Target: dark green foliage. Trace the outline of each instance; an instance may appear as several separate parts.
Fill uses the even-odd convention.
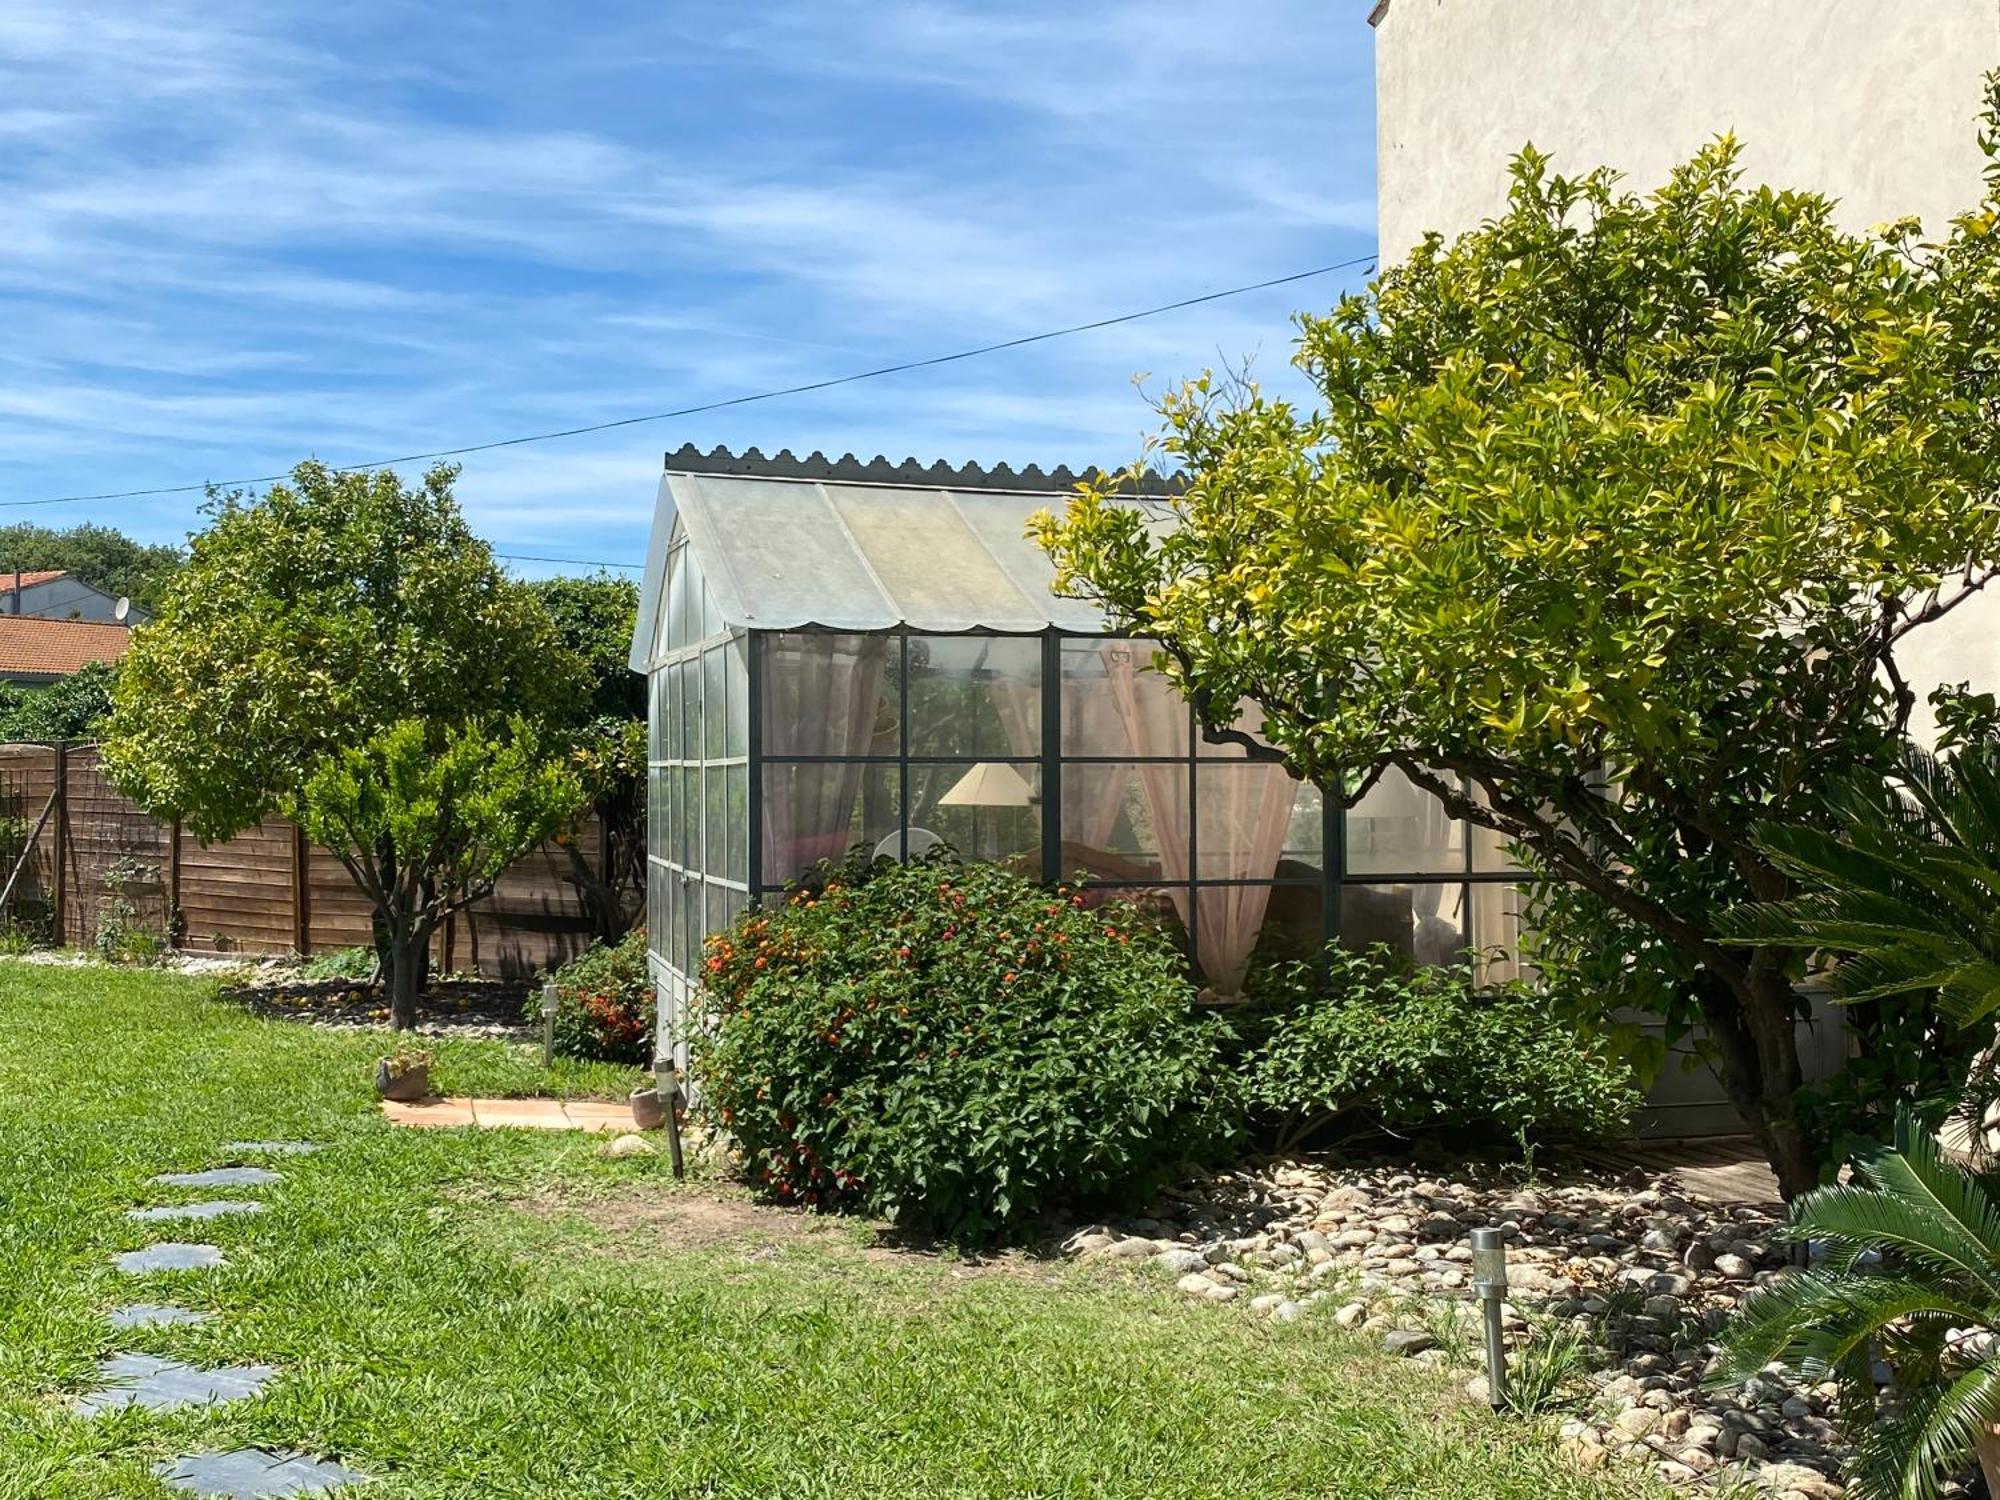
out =
[[[2000,1212],[1983,1181],[1945,1161],[1929,1128],[1907,1112],[1898,1120],[1896,1149],[1869,1152],[1857,1163],[1858,1182],[1819,1189],[1794,1201],[1787,1233],[1825,1248],[1825,1259],[1807,1270],[1790,1272],[1752,1294],[1724,1338],[1723,1379],[1747,1380],[1781,1359],[1810,1381],[1838,1381],[1841,1418],[1857,1444],[1850,1493],[1868,1500],[1930,1500],[1975,1457],[1975,1435],[1990,1433],[2000,1414]],[[1871,1362],[1879,1358],[1894,1372],[1896,1402],[1879,1412]],[[1998,1449],[1989,1436],[1981,1461],[1990,1485],[2000,1478],[1989,1465]]]
[[[1610,1138],[1622,1132],[1640,1100],[1629,1068],[1596,1040],[1558,1017],[1548,998],[1519,983],[1480,993],[1462,968],[1408,967],[1384,947],[1358,954],[1335,946],[1328,950],[1322,966],[1296,965],[1271,1012],[1258,1022],[1258,1036],[1244,1063],[1250,1107],[1277,1129],[1283,1147],[1346,1116],[1366,1118],[1396,1130],[1442,1131],[1491,1141],[1497,1136],[1523,1144],[1546,1137]]]
[[[756,1178],[779,1198],[820,1206],[853,1206],[976,1244],[1022,1224],[1052,1199],[1141,1201],[1183,1162],[1209,1153],[1230,1134],[1239,1103],[1219,1061],[1225,1026],[1196,1013],[1181,954],[1130,908],[1040,886],[1001,869],[938,858],[905,866],[853,864],[825,871],[770,910],[753,910],[709,943],[702,1022],[692,1028],[695,1080],[705,1108],[737,1139]]]
[[[61,569],[110,594],[129,596],[136,605],[149,612],[158,608],[168,583],[186,562],[185,550],[174,545],[138,543],[112,527],[86,523],[60,531],[28,522],[0,526],[0,570],[9,575],[16,569],[27,571]]]
[[[1897,1110],[1907,1108],[1934,1126],[1954,1111],[1976,1122],[1993,1095],[1990,1070],[1973,1071],[1980,1054],[1992,1042],[1992,1019],[2000,1000],[2000,743],[1985,738],[1938,759],[1910,746],[1889,783],[1867,778],[1828,789],[1827,802],[1836,832],[1809,826],[1761,826],[1757,836],[1766,857],[1796,883],[1801,893],[1788,902],[1747,905],[1730,914],[1726,929],[1734,940],[1816,951],[1836,959],[1829,976],[1861,1048],[1842,1076],[1801,1097],[1830,1143],[1828,1171],[1886,1134]]]
[[[0,741],[43,741],[94,739],[111,707],[111,695],[117,669],[107,663],[89,663],[72,674],[41,687],[22,687],[0,683]]]
[[[567,857],[569,876],[601,942],[614,943],[641,917],[645,872],[646,678],[629,667],[629,652],[637,613],[638,587],[633,581],[603,572],[585,577],[555,577],[532,584],[564,644],[583,663],[588,696],[578,701],[573,759],[602,832],[603,847],[597,859],[588,858],[572,838],[557,838]]]
[[[587,673],[589,697],[578,704],[581,718],[644,719],[646,712],[646,678],[630,669],[629,657],[638,604],[638,586],[632,580],[602,572],[587,576],[557,576],[530,584],[552,619],[563,644],[583,661]]]
[[[646,959],[646,932],[641,927],[611,946],[598,941],[555,973],[558,1007],[554,1033],[555,1049],[562,1056],[650,1066],[655,1054],[656,1016],[655,994]],[[540,1024],[540,997],[538,991],[530,995],[524,1014],[529,1023]]]

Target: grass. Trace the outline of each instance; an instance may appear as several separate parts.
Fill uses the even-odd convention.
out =
[[[642,1209],[707,1201],[717,1189],[677,1187],[657,1158],[610,1162],[582,1135],[517,1132],[391,1132],[380,1123],[365,1078],[382,1039],[251,1018],[198,981],[151,972],[0,967],[0,1500],[165,1496],[150,1466],[181,1451],[255,1443],[332,1455],[384,1479],[367,1493],[391,1500],[455,1497],[1036,1497],[1387,1496],[1443,1492],[1459,1500],[1584,1500],[1626,1492],[1568,1469],[1543,1432],[1454,1401],[1450,1377],[1387,1359],[1321,1321],[1278,1327],[1102,1271],[1033,1265],[982,1275],[942,1258],[864,1254],[857,1233],[804,1236],[753,1257],[726,1243],[691,1249],[644,1227]],[[211,1166],[226,1140],[310,1137],[326,1149],[284,1162],[266,1213],[186,1233],[224,1246],[231,1263],[219,1272],[137,1281],[113,1273],[109,1255],[163,1236],[123,1218],[125,1208],[176,1196],[149,1183],[153,1173]],[[212,1363],[273,1363],[282,1374],[262,1399],[216,1410],[79,1420],[64,1409],[102,1355],[125,1347]],[[533,1068],[501,1043],[445,1042],[438,1073],[454,1092],[523,1087]],[[104,1311],[143,1297],[217,1309],[214,1325],[112,1336]],[[581,1069],[559,1085],[579,1090],[622,1081]]]

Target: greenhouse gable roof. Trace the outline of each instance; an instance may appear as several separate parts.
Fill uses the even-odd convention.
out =
[[[1025,532],[1030,516],[1054,505],[1099,471],[959,467],[808,457],[684,449],[668,456],[658,498],[631,664],[645,669],[670,541],[680,525],[706,582],[709,606],[731,627],[776,631],[811,626],[860,632],[904,627],[929,632],[1100,632],[1107,623],[1095,605],[1053,594],[1054,567]],[[1174,481],[1149,474],[1128,500],[1164,527]]]

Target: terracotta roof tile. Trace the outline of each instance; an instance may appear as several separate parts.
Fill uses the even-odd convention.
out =
[[[65,676],[92,662],[116,662],[128,651],[132,633],[121,625],[0,614],[0,675]]]
[[[67,576],[66,570],[38,570],[34,571],[23,571],[20,575],[20,587],[26,588],[61,579]],[[10,570],[0,571],[0,594],[14,592],[14,573]]]

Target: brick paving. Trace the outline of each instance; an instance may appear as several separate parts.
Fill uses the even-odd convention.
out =
[[[512,1128],[620,1133],[636,1130],[629,1105],[602,1101],[566,1101],[543,1098],[487,1099],[453,1097],[408,1104],[384,1101],[380,1107],[389,1125],[406,1128]]]

